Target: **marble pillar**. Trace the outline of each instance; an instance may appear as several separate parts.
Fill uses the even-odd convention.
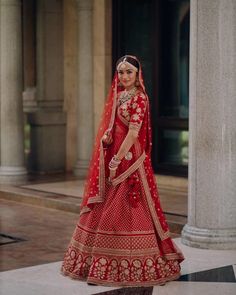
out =
[[[63,110],[64,97],[63,68],[63,0],[53,0],[49,1],[45,0],[37,0],[36,47],[36,66],[37,70],[36,79],[36,96],[37,104],[35,112],[28,113],[28,119],[31,129],[30,140],[31,146],[28,166],[30,171],[37,173],[61,172],[65,170],[65,152],[66,130],[66,116]]]
[[[23,85],[22,82],[22,46],[21,23],[21,0],[1,0],[0,3],[0,111],[0,165],[0,183],[17,183],[25,180],[27,173],[25,166],[24,151],[23,115],[22,96]]]
[[[200,248],[219,249],[236,249],[236,128],[236,9],[236,1],[224,0],[191,0],[191,22],[190,45],[190,142],[188,221],[182,232],[182,242],[187,245]]]
[[[93,145],[94,138],[93,134],[94,128],[93,95],[93,71],[92,30],[92,18],[93,0],[77,0],[78,18],[78,75],[77,73],[78,81],[77,115],[77,161],[74,170],[75,175],[82,177],[86,175]]]

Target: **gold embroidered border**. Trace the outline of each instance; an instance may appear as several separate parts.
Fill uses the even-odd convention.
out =
[[[116,286],[135,287],[146,287],[150,286],[159,285],[169,281],[176,280],[181,276],[180,272],[176,273],[178,274],[173,275],[163,278],[157,279],[159,280],[143,281],[138,282],[136,281],[121,282],[113,281],[107,281],[99,279],[94,278],[89,278],[74,274],[67,271],[62,267],[61,270],[61,274],[70,278],[71,279],[76,280],[87,281],[87,283],[93,283],[98,285],[115,287]]]
[[[161,240],[165,240],[165,239],[169,238],[169,232],[164,232],[162,228],[158,217],[155,210],[155,206],[152,199],[149,188],[145,173],[144,165],[142,164],[139,168],[139,173],[140,171],[141,178],[145,192],[145,193],[147,197],[148,204],[153,220],[154,223]]]
[[[71,241],[71,245],[82,253],[107,255],[108,256],[118,256],[125,257],[123,256],[132,257],[147,255],[155,255],[160,254],[160,251],[158,247],[153,248],[141,249],[120,249],[108,248],[104,248],[92,247],[86,246],[73,239]]]
[[[112,112],[109,124],[109,129],[112,129],[113,127],[114,122],[116,113],[117,103],[117,86],[116,84],[114,90],[113,88],[114,94],[113,101]],[[117,85],[117,82],[116,83]]]
[[[165,258],[168,260],[180,259],[184,259],[183,255],[181,254],[183,253],[168,253],[170,254],[165,254]]]
[[[105,165],[104,158],[103,143],[101,138],[100,145],[99,164],[99,194],[98,196],[90,197],[88,200],[88,204],[96,203],[100,203],[104,201],[105,191]],[[114,93],[114,97],[111,116],[109,124],[109,128],[107,128],[111,130],[113,128],[116,111],[117,103],[117,95],[116,88],[115,86]],[[80,215],[90,211],[92,210],[88,207],[85,207],[81,209]]]
[[[97,279],[93,277],[94,278],[89,278],[87,282],[101,285],[106,286],[117,286],[136,287],[144,287],[156,285],[159,285],[169,281],[175,280],[179,278],[181,274],[179,273],[176,274],[168,277],[167,277],[156,280],[144,281],[128,281],[124,282],[110,281],[102,280],[101,278]]]
[[[79,224],[78,228],[79,227],[82,231],[83,230],[93,233],[92,234],[102,233],[100,234],[115,235],[113,234],[120,235],[130,235],[128,236],[135,235],[137,236],[142,235],[151,235],[155,234],[155,231],[151,230],[149,231],[131,231],[133,232],[127,231],[112,231],[98,230],[94,230],[87,227],[83,225]]]
[[[82,233],[89,234],[97,236],[101,235],[100,236],[109,238],[118,239],[118,240],[123,238],[125,239],[129,238],[127,239],[132,239],[133,237],[133,239],[137,238],[135,239],[144,238],[149,238],[153,236],[154,238],[155,234],[155,233],[150,234],[146,235],[142,235],[140,238],[140,235],[133,235],[133,236],[129,233],[128,237],[127,235],[117,235],[116,232],[114,236],[114,234],[107,235],[100,232],[92,232],[80,230]]]
[[[164,232],[162,228],[158,217],[156,213],[155,206],[153,202],[146,176],[144,167],[143,162],[138,169],[140,173],[141,177],[141,179],[147,198],[148,205],[156,228],[161,240],[165,240],[165,239],[169,238],[169,232]],[[141,150],[139,141],[137,140],[135,144],[135,149],[137,153]]]
[[[104,200],[105,188],[105,164],[104,159],[103,144],[101,139],[100,148],[100,153],[99,170],[99,200],[100,198],[102,202]]]
[[[122,182],[130,175],[136,170],[137,170],[140,165],[142,164],[146,156],[145,152],[143,152],[143,153],[129,168],[124,172],[117,177],[112,180],[112,185],[115,186],[120,183]]]
[[[91,210],[89,207],[85,206],[82,208],[81,207],[80,214],[81,215],[85,213],[92,211]]]

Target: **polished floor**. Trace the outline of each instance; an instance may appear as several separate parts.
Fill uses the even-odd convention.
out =
[[[146,295],[150,294],[167,295],[197,295],[201,294],[208,295],[236,295],[236,282],[235,278],[236,272],[236,251],[224,251],[195,249],[182,245],[180,239],[176,237],[175,241],[185,254],[186,259],[182,264],[182,277],[177,281],[170,282],[163,286],[158,286],[143,288],[117,288],[97,286],[89,286],[84,282],[76,281],[60,275],[59,271],[61,262],[43,264],[36,266],[17,269],[0,273],[1,294],[16,295],[34,295],[32,294],[47,295],[55,294],[60,295],[80,295],[95,294],[118,295],[125,294]]]
[[[178,281],[168,283],[164,286],[157,286],[146,288],[116,288],[97,286],[90,286],[83,282],[71,280],[60,275],[59,271],[63,255],[72,233],[78,217],[77,208],[80,202],[83,182],[73,179],[60,179],[49,181],[32,181],[19,187],[0,187],[0,211],[1,219],[0,252],[1,257],[0,270],[0,295],[47,295],[55,294],[60,295],[64,294],[68,295],[105,294],[109,295],[128,294],[193,295],[205,294],[210,295],[236,295],[236,251],[223,251],[195,249],[182,245],[180,238],[181,229],[186,222],[187,204],[187,197],[186,182],[182,180],[175,180],[163,178],[160,182],[159,189],[163,208],[170,226],[172,236],[184,253],[186,259],[182,264],[182,275]]]

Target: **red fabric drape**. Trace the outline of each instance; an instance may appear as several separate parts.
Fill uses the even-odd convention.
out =
[[[81,214],[90,211],[95,203],[103,202],[104,198],[105,182],[105,170],[108,165],[106,162],[104,155],[104,146],[102,142],[102,138],[105,132],[108,130],[112,133],[113,132],[114,122],[117,106],[117,96],[120,91],[124,90],[124,88],[118,85],[118,75],[116,71],[112,83],[106,102],[99,126],[96,138],[93,152],[90,163],[87,177],[84,188],[83,199],[81,205]],[[146,93],[144,84],[143,79],[143,75],[141,65],[140,66],[138,75],[140,86],[139,85],[140,90],[146,97],[147,104],[145,117],[143,121],[142,127],[139,132],[139,136],[142,150],[146,152],[145,153],[150,155],[152,142],[150,119],[149,99]]]

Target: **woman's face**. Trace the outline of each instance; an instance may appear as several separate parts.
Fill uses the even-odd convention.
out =
[[[126,90],[128,90],[132,89],[135,85],[137,73],[134,69],[131,68],[127,65],[122,65],[118,70],[118,76],[119,80]]]

